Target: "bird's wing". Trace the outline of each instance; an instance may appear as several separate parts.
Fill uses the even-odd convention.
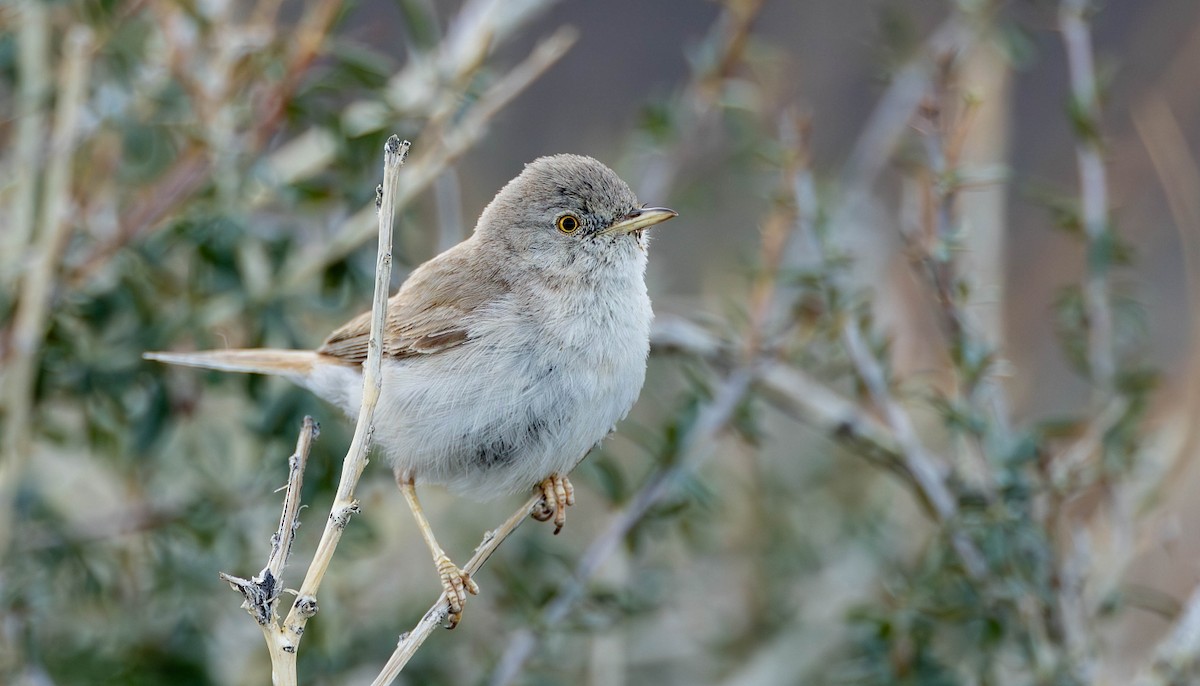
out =
[[[484,267],[482,262],[474,259],[474,248],[468,241],[420,266],[405,282],[398,293],[390,298],[384,338],[384,355],[396,358],[433,354],[461,345],[470,339],[470,325],[478,310],[508,293],[508,284],[492,269]],[[360,364],[366,359],[372,313],[366,311],[332,333],[317,351],[349,363]]]

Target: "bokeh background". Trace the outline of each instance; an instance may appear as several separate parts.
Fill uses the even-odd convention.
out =
[[[300,418],[311,414],[323,427],[305,477],[303,527],[284,584],[297,586],[324,521],[352,426],[332,408],[279,381],[168,368],[140,360],[142,351],[256,346],[309,347],[369,305],[381,144],[391,132],[414,141],[401,184],[395,278],[467,235],[483,205],[530,159],[559,151],[593,155],[615,168],[647,202],[675,207],[682,217],[654,232],[648,281],[659,319],[647,385],[629,420],[573,474],[579,501],[562,536],[531,522],[509,539],[483,571],[461,627],[434,635],[399,678],[409,684],[1074,684],[1195,683],[1200,614],[1194,424],[1200,411],[1195,270],[1200,267],[1200,6],[1193,0],[1112,0],[1087,5],[1079,25],[1093,44],[1096,109],[1074,94],[1062,27],[1076,3],[1041,0],[878,1],[226,0],[13,1],[0,6],[0,556],[0,682],[27,684],[263,684],[270,674],[260,632],[216,573],[252,574],[263,567]],[[364,510],[349,526],[298,655],[302,684],[368,683],[439,592],[425,548],[386,469],[372,463],[358,489]],[[463,502],[430,487],[422,496],[449,555],[460,561],[518,502]],[[1106,275],[1116,375],[1100,379],[1086,352],[1092,325],[1079,287],[1089,272]],[[950,517],[931,506],[886,400],[908,418],[954,502]],[[1089,240],[1080,209],[1079,150],[1100,152],[1107,223]],[[845,339],[855,329],[887,381],[882,399]],[[616,536],[620,545],[598,556],[596,542]],[[973,572],[964,545],[982,558]]]

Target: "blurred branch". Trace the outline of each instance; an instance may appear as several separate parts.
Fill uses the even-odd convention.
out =
[[[936,309],[948,346],[949,358],[960,396],[975,411],[991,419],[984,425],[1007,442],[1012,432],[1009,405],[1002,383],[996,377],[997,351],[967,310],[965,299],[969,288],[960,270],[962,230],[959,205],[959,194],[963,177],[960,161],[961,153],[980,103],[969,97],[957,112],[952,103],[961,66],[959,55],[948,53],[938,57],[938,75],[931,80],[929,94],[918,109],[916,126],[924,146],[926,167],[922,175],[923,235],[902,231],[937,305]],[[990,468],[980,436],[967,434],[964,442],[978,466],[980,480],[990,493],[993,489]]]
[[[423,140],[437,141],[406,174],[396,206],[399,210],[426,188],[442,171],[481,138],[489,120],[563,55],[577,37],[572,29],[562,28],[537,46],[528,58],[493,84],[447,129],[447,122],[461,111],[463,91],[482,67],[485,56],[553,0],[527,0],[519,3],[494,0],[473,0],[462,7],[433,64],[415,59],[392,79],[385,97],[394,100],[398,84],[405,85],[404,93],[433,91],[428,101],[398,103],[419,112],[423,107],[430,118],[420,134]],[[128,243],[152,231],[210,184],[216,165],[231,161],[217,158],[204,143],[187,144],[166,172],[122,209],[116,234],[100,242],[71,272],[70,282],[75,286],[88,280]],[[299,40],[275,36],[290,48],[284,73],[255,99],[255,114],[238,145],[240,157],[248,158],[266,146],[284,123],[283,114],[297,84],[318,54],[341,4],[336,0],[314,0],[301,20]],[[301,256],[298,264],[287,270],[287,287],[310,283],[314,274],[343,257],[374,235],[374,209],[367,206],[344,223],[333,238],[333,250]],[[230,29],[247,33],[282,30],[266,22],[275,13],[275,2],[263,2],[245,25]],[[232,106],[222,99],[210,103],[202,88],[188,89],[200,114]],[[262,75],[252,70],[230,72],[233,61],[225,60],[222,80],[252,79]],[[258,93],[251,82],[225,84],[223,94]],[[328,153],[308,167],[307,175],[315,174],[334,160]],[[386,127],[398,115],[388,111],[369,130]],[[178,65],[186,76],[194,67]],[[250,198],[250,206],[264,198]],[[236,132],[225,131],[226,139]]]
[[[743,61],[751,27],[761,11],[764,0],[728,0],[723,3],[723,10],[702,43],[702,54],[711,55],[709,59],[697,65],[677,103],[677,108],[684,119],[678,139],[669,149],[657,149],[642,166],[641,177],[635,185],[640,197],[665,199],[676,182],[680,172],[693,162],[691,155],[710,154],[714,143],[707,135],[708,125],[720,100],[725,82]]]
[[[0,556],[6,555],[14,534],[16,497],[32,448],[35,382],[40,364],[40,353],[60,259],[72,224],[71,169],[78,133],[80,113],[87,91],[90,62],[87,58],[93,39],[92,31],[82,26],[75,26],[68,33],[58,81],[58,93],[48,163],[45,171],[39,229],[28,257],[28,266],[21,280],[11,339],[11,354],[6,364],[3,404],[5,409],[0,480]],[[21,172],[36,178],[32,169]]]
[[[1098,84],[1093,62],[1093,52],[1090,29],[1084,15],[1088,8],[1088,0],[1061,0],[1059,22],[1067,56],[1072,96],[1072,108],[1078,140],[1076,148],[1081,197],[1082,223],[1088,244],[1085,282],[1083,290],[1088,328],[1088,370],[1101,395],[1111,392],[1116,371],[1113,342],[1113,325],[1108,281],[1113,239],[1108,219],[1106,171],[1102,154]]]
[[[70,286],[76,287],[86,282],[99,269],[130,242],[146,234],[186,202],[191,199],[209,177],[212,161],[201,145],[191,145],[181,152],[174,163],[157,182],[139,193],[137,198],[121,213],[117,235],[98,246],[77,266],[72,269],[69,279]]]
[[[379,676],[372,682],[372,686],[385,686],[392,683],[423,643],[437,627],[445,625],[448,615],[448,597],[444,591],[412,630],[400,635],[396,649],[385,665]],[[466,564],[464,570],[473,577],[483,566],[499,546],[541,505],[542,497],[541,493],[537,493],[529,499],[497,529],[487,532],[474,554]]]
[[[938,56],[959,52],[971,34],[957,13],[935,29],[926,42],[922,52],[893,75],[887,88],[873,110],[856,142],[842,171],[839,185],[849,193],[866,192],[891,158],[900,139],[907,129],[915,112],[930,88]]]
[[[1169,104],[1156,92],[1134,110],[1133,123],[1148,153],[1167,199],[1182,246],[1191,318],[1191,346],[1183,392],[1186,401],[1173,411],[1183,434],[1168,468],[1164,470],[1162,483],[1178,483],[1184,469],[1188,467],[1200,441],[1200,426],[1196,419],[1200,414],[1200,240],[1196,237],[1200,227],[1200,202],[1194,189],[1200,188],[1200,166],[1190,154],[1187,140]],[[1152,664],[1139,675],[1136,686],[1165,686],[1178,683],[1188,683],[1196,679],[1200,660],[1200,587],[1195,587],[1185,605],[1176,623],[1155,650]],[[1128,565],[1134,556],[1131,552],[1123,562]]]
[[[41,168],[41,157],[45,141],[43,132],[45,102],[53,80],[48,62],[49,26],[47,6],[39,0],[25,0],[16,4],[20,27],[17,37],[17,60],[18,90],[15,100],[17,122],[13,144],[16,152],[8,168],[15,196],[7,230],[0,245],[0,284],[7,287],[10,282],[16,282],[33,234],[37,197],[38,175],[30,172]]]
[[[830,316],[836,317],[839,336],[858,377],[866,388],[873,403],[892,432],[907,470],[912,476],[921,496],[928,501],[939,523],[952,528],[958,513],[957,501],[948,486],[940,463],[923,444],[907,412],[892,395],[885,371],[870,349],[855,312],[839,309],[831,291],[832,286],[825,277],[818,287]],[[817,197],[811,172],[806,163],[807,154],[803,149],[805,142],[802,136],[796,140],[802,151],[793,155],[795,162],[790,169],[792,193],[797,207],[802,208]],[[802,239],[809,255],[818,262],[820,273],[827,273],[827,260],[823,243],[815,225],[816,212],[811,209],[797,214],[797,233]],[[952,542],[970,576],[978,580],[986,574],[986,564],[981,554],[963,533],[951,530],[950,534]]]
[[[1186,433],[1180,447],[1178,464],[1186,464],[1185,458],[1194,454],[1200,442],[1200,394],[1200,196],[1196,191],[1200,186],[1200,166],[1190,153],[1187,139],[1169,105],[1161,96],[1153,94],[1133,112],[1133,122],[1153,165],[1168,202],[1181,243],[1191,321],[1191,346],[1183,391],[1186,400],[1176,413],[1182,418]]]
[[[915,488],[919,486],[905,462],[891,429],[860,407],[801,370],[785,363],[778,363],[765,370],[758,381],[761,392],[778,407],[797,419],[813,426],[835,440],[846,444],[864,458],[891,471]]]
[[[1200,588],[1196,588],[1185,604],[1178,620],[1155,650],[1153,664],[1141,672],[1135,682],[1135,686],[1174,686],[1178,684],[1194,684],[1200,676]]]
[[[395,200],[398,209],[402,209],[437,178],[445,168],[473,146],[486,132],[488,124],[494,116],[567,52],[577,39],[577,31],[565,26],[540,43],[524,61],[487,89],[469,111],[443,131],[436,131],[436,122],[431,122],[422,135],[434,141],[434,147],[426,152],[403,172],[400,190]],[[334,243],[303,256],[288,272],[289,278],[285,288],[309,282],[330,265],[346,256],[371,236],[372,207],[358,212],[344,222],[334,237]]]
[[[256,150],[265,146],[282,125],[286,107],[302,78],[314,60],[318,57],[342,4],[341,0],[312,0],[302,16],[296,29],[290,32],[288,44],[290,50],[283,75],[274,89],[267,93],[260,104],[250,139],[249,149]],[[278,7],[274,0],[269,4],[256,7],[255,15],[250,24],[259,27],[269,27],[274,31],[274,26],[263,19],[274,16]]]

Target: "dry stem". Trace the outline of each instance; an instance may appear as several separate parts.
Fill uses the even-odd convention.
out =
[[[319,434],[319,427],[310,416],[305,416],[294,453],[290,456],[288,464],[288,476],[282,513],[277,531],[271,538],[272,548],[266,565],[258,575],[249,580],[222,573],[220,577],[241,593],[245,599],[243,606],[256,620],[262,628],[269,648],[275,643],[273,634],[280,631],[277,621],[276,602],[283,588],[282,571],[290,554],[295,532],[299,525],[301,486],[312,443]]]
[[[368,353],[363,369],[363,394],[354,436],[343,463],[338,489],[317,550],[287,617],[279,624],[275,612],[275,601],[280,590],[280,576],[289,553],[299,507],[299,491],[309,445],[316,432],[315,425],[307,418],[297,446],[297,458],[290,463],[289,482],[279,529],[273,539],[273,547],[267,566],[259,576],[249,581],[226,575],[221,576],[245,595],[247,608],[263,628],[271,658],[273,682],[277,686],[293,686],[297,683],[296,653],[307,622],[318,610],[316,596],[345,527],[359,508],[354,491],[366,465],[374,428],[373,419],[381,388],[382,340],[390,290],[392,234],[399,170],[406,157],[410,144],[393,135],[386,141],[384,155],[384,179],[378,201],[378,254]]]
[[[374,414],[381,390],[382,338],[384,333],[390,289],[393,223],[400,168],[405,161],[410,143],[392,135],[385,144],[384,179],[378,205],[378,250],[368,354],[363,366],[363,392],[359,414],[350,448],[345,458],[334,502],[318,547],[293,605],[283,624],[293,655],[309,618],[317,612],[316,595],[346,525],[353,514],[359,511],[358,501],[354,497],[354,490],[368,461],[368,453],[374,430]]]

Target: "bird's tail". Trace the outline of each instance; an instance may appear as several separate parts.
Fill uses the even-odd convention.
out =
[[[171,364],[223,371],[283,376],[299,381],[308,378],[321,357],[319,353],[312,351],[269,349],[235,349],[185,353],[151,352],[144,353],[143,358]]]

